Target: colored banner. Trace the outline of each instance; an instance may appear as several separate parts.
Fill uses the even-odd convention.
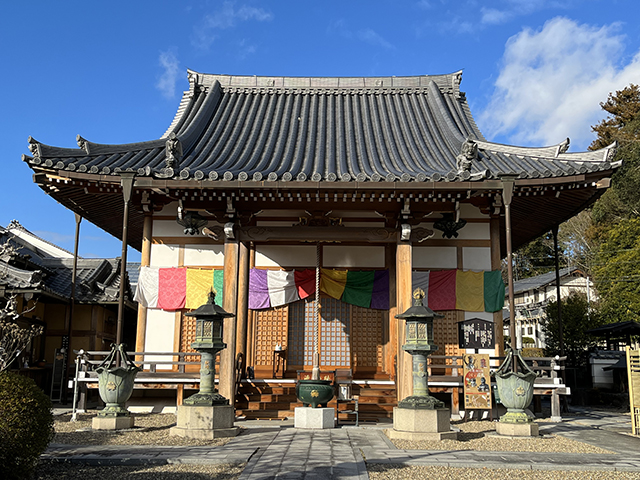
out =
[[[485,311],[484,298],[484,272],[462,271],[457,271],[456,276],[456,309],[468,311]]]
[[[164,310],[174,311],[184,308],[186,299],[186,268],[160,268],[159,274],[158,307]]]

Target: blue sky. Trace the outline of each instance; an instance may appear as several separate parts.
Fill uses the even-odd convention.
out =
[[[585,150],[593,138],[590,127],[603,117],[599,105],[610,92],[640,81],[640,10],[635,0],[500,0],[292,1],[161,1],[5,1],[0,19],[0,95],[2,162],[5,180],[1,194],[0,225],[5,226],[13,219],[44,238],[72,251],[75,225],[74,215],[48,197],[32,181],[30,169],[20,159],[26,153],[28,135],[45,144],[75,148],[76,134],[96,143],[125,143],[159,138],[171,123],[183,91],[188,88],[186,68],[202,72],[249,75],[328,76],[413,75],[448,73],[464,69],[462,84],[479,127],[488,139],[503,143],[538,146],[558,143],[568,136],[572,140],[571,151]],[[84,221],[81,228],[80,252],[81,256],[120,256],[120,241]],[[130,260],[140,259],[137,252],[129,254]]]

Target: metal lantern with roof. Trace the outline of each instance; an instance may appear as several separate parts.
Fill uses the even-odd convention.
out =
[[[200,406],[228,405],[230,401],[218,393],[214,386],[215,370],[215,356],[227,346],[223,341],[223,333],[224,319],[235,316],[234,314],[226,312],[223,308],[215,304],[215,292],[211,291],[209,295],[208,301],[193,312],[184,314],[196,318],[196,338],[192,345],[194,349],[201,353],[200,386],[199,392],[184,400],[184,405]]]
[[[443,315],[437,314],[427,307],[423,305],[424,291],[420,289],[416,289],[413,294],[415,304],[403,313],[395,316],[406,321],[406,342],[401,348],[412,355],[413,394],[399,402],[399,408],[424,409],[433,409],[444,408],[444,403],[428,394],[428,387],[427,356],[439,348],[433,343],[433,321],[435,317],[441,318]]]

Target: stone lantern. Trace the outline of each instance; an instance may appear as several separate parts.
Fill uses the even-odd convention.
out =
[[[183,405],[177,406],[177,426],[171,429],[171,435],[202,439],[209,439],[233,436],[237,434],[238,429],[233,426],[235,418],[235,410],[233,405],[229,405],[229,400],[219,394],[215,388],[215,358],[218,352],[226,348],[223,338],[224,319],[236,316],[227,312],[215,303],[215,293],[211,292],[207,303],[192,312],[184,315],[196,318],[196,338],[192,345],[194,349],[201,353],[200,387],[198,392],[184,400]]]
[[[412,355],[412,364],[413,394],[399,402],[398,407],[394,408],[393,418],[394,428],[388,432],[390,437],[411,440],[431,440],[456,439],[458,434],[450,429],[450,413],[442,401],[430,396],[428,392],[428,381],[427,356],[439,348],[433,343],[433,319],[444,317],[423,305],[424,292],[420,289],[416,289],[413,295],[415,302],[413,306],[403,313],[395,317],[406,321],[406,342],[401,348]]]
[[[429,395],[428,390],[427,356],[439,348],[433,343],[433,322],[435,317],[442,318],[443,316],[434,312],[423,304],[424,292],[420,289],[415,289],[414,296],[415,304],[403,313],[396,316],[396,318],[405,320],[406,342],[401,348],[412,356],[413,394],[400,402],[398,407],[415,409],[420,408],[432,409],[437,408],[444,408],[444,403]]]

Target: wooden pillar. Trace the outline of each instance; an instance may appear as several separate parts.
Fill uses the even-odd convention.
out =
[[[398,315],[404,312],[412,306],[412,247],[411,243],[398,240],[396,247],[396,303]],[[397,322],[397,343],[398,359],[397,363],[398,367],[397,391],[398,399],[402,399],[412,395],[412,359],[410,355],[401,349],[405,339],[405,322],[401,320]]]
[[[255,362],[254,356],[255,354],[255,329],[254,325],[255,321],[255,314],[253,310],[248,310],[247,342],[246,340],[246,351],[245,366],[253,366]],[[249,269],[255,268],[255,245],[251,244],[249,251]]]
[[[236,352],[236,317],[230,317],[224,319],[224,327],[223,340],[227,347],[220,352],[219,393],[230,401],[230,405],[234,405],[235,360]],[[237,314],[238,296],[238,263],[239,243],[237,239],[232,239],[226,238],[224,246],[224,267],[223,308],[229,313]]]
[[[389,271],[389,296],[390,302],[388,316],[387,341],[385,351],[385,361],[386,371],[390,376],[392,380],[397,381],[396,360],[398,353],[397,327],[398,319],[394,318],[398,314],[396,296],[396,258],[395,245],[390,244],[385,247],[385,258],[386,266]]]
[[[246,367],[246,363],[247,357],[246,353],[247,339],[248,313],[249,274],[249,249],[246,243],[240,241],[239,249],[238,294],[237,312],[236,323],[237,327],[236,344],[236,355],[242,352],[245,363],[243,366],[243,371]]]
[[[491,256],[491,270],[501,270],[500,238],[501,232],[499,218],[498,216],[491,216],[490,221]],[[493,313],[495,341],[495,355],[500,356],[504,355],[504,338],[503,315],[502,310]]]
[[[151,213],[147,213],[144,218],[141,259],[141,267],[150,266],[152,235],[153,217]],[[143,352],[145,348],[147,321],[147,308],[141,305],[138,305],[136,340],[135,348],[137,352]],[[136,361],[143,361],[143,356],[137,356]]]

